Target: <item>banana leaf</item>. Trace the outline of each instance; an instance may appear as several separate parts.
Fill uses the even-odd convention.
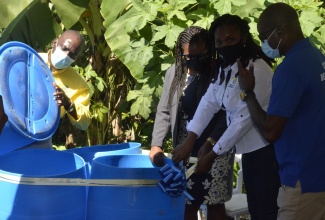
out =
[[[6,28],[2,34],[0,38],[0,45],[1,45],[9,41],[19,41],[25,43],[33,48],[38,51],[43,51],[45,46],[49,44],[56,36],[62,32],[60,25],[56,22],[49,7],[49,3],[40,0],[36,0],[32,1],[27,5],[28,1],[21,1],[21,4],[16,4],[21,0],[15,1],[0,0],[0,6],[5,8],[0,9],[6,11],[9,18],[14,18]],[[6,25],[5,21],[2,25]],[[7,4],[2,4],[5,2]],[[11,20],[9,19],[7,22]]]

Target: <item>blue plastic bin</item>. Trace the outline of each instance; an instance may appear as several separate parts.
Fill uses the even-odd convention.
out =
[[[67,150],[68,152],[72,152],[77,154],[83,158],[88,164],[89,165],[89,169],[91,170],[91,166],[93,159],[98,157],[110,155],[115,155],[136,154],[141,154],[142,152],[141,148],[141,144],[136,142],[129,142],[125,143],[115,144],[97,145],[86,147],[76,148]]]
[[[128,186],[89,186],[87,216],[87,220],[103,220],[112,219],[135,220],[180,220],[184,218],[185,199],[184,196],[176,197],[171,197],[166,194],[155,184],[148,186],[139,184]],[[141,180],[142,182],[148,180],[161,180],[162,176],[159,172],[160,168],[153,165],[147,155],[112,155],[95,158],[92,165],[91,179],[120,180]],[[165,159],[165,162],[172,165],[171,159]]]
[[[27,149],[29,150],[14,151],[0,157],[0,219],[21,220],[80,220],[85,219],[87,198],[86,186],[63,186],[27,185],[22,182],[10,182],[10,180],[18,177],[29,178],[29,177],[42,179],[49,178],[77,178],[86,179],[85,161],[79,156],[73,153],[42,149]],[[36,183],[39,180],[35,179]]]

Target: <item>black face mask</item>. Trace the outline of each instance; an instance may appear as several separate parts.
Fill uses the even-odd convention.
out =
[[[206,65],[207,64],[207,60],[206,58],[202,58],[198,59],[194,58],[194,59],[185,60],[185,61],[187,68],[188,68],[198,71],[202,71]]]
[[[241,57],[241,55],[244,49],[244,44],[241,42],[234,45],[217,48],[216,49],[216,50],[218,57],[224,65],[232,65],[235,61],[236,63],[237,58]]]

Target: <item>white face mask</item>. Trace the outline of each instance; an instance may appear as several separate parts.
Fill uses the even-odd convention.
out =
[[[277,28],[269,35],[268,39],[267,39],[262,42],[262,50],[268,57],[273,58],[280,58],[281,56],[278,48],[282,39],[282,37],[280,40],[278,44],[276,49],[274,49],[269,45],[268,41],[270,37],[271,37]]]
[[[66,68],[72,64],[75,60],[74,60],[71,58],[58,47],[56,47],[55,51],[51,55],[51,62],[53,66],[57,69],[62,69]]]

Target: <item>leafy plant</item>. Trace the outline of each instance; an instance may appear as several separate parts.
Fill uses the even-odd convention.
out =
[[[129,69],[133,77],[137,80],[137,84],[134,90],[130,91],[127,97],[127,101],[132,101],[131,111],[131,115],[139,114],[145,119],[149,118],[151,113],[156,107],[158,99],[153,98],[158,96],[161,92],[161,81],[151,80],[151,78],[163,77],[163,72],[173,63],[173,51],[176,40],[180,32],[190,25],[197,25],[205,28],[209,28],[210,23],[218,16],[226,13],[230,13],[238,15],[249,21],[251,31],[257,42],[259,42],[257,35],[256,23],[261,12],[267,5],[279,1],[271,0],[267,1],[263,0],[218,0],[205,1],[184,0],[178,1],[174,0],[168,1],[147,0],[147,1],[132,0],[125,2],[123,7],[121,2],[119,7],[123,9],[117,19],[106,26],[105,39],[112,50]],[[324,9],[321,8],[322,2],[313,0],[302,0],[298,1],[288,0],[283,1],[293,6],[299,13],[301,25],[306,36],[310,36],[313,43],[324,52],[325,50],[324,30],[325,26],[324,21]],[[109,10],[103,10],[104,19]],[[151,81],[152,85],[147,83]]]
[[[258,43],[256,23],[261,12],[266,6],[279,0],[124,0],[10,0],[0,0],[0,11],[4,18],[0,22],[1,35],[0,44],[14,39],[28,44],[38,51],[43,51],[46,46],[64,30],[70,28],[80,30],[86,38],[87,46],[82,58],[76,67],[81,75],[83,75],[91,87],[93,92],[91,106],[93,117],[93,122],[87,131],[87,145],[91,145],[132,140],[140,141],[147,148],[150,144],[152,126],[158,101],[161,93],[165,70],[174,63],[174,46],[179,33],[190,25],[196,25],[207,29],[213,20],[224,13],[236,14],[248,21],[253,35]],[[312,42],[325,53],[325,14],[323,1],[317,0],[282,0],[289,4],[297,10],[304,33],[311,38]]]

